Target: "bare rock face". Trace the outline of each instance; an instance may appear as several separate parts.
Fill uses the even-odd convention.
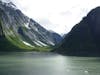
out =
[[[27,49],[25,48],[32,49],[36,47],[45,47],[54,46],[60,42],[60,40],[56,40],[56,35],[54,39],[53,35],[54,37],[53,33],[47,30],[40,25],[40,24],[26,16],[15,6],[17,5],[15,5],[11,2],[4,2],[0,1],[0,35],[3,35],[1,34],[5,35],[5,39],[6,38],[16,46],[20,48]],[[57,37],[59,36],[59,38],[63,38],[60,36],[56,33],[54,33],[58,36]]]

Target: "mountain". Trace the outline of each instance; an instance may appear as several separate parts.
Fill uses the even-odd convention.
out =
[[[81,56],[100,56],[100,7],[98,7],[94,9],[89,12],[87,16],[83,18],[83,19],[79,24],[75,25],[72,29],[65,37],[63,41],[60,45],[60,46],[55,49],[55,52],[66,55]]]
[[[0,47],[2,47],[3,52],[4,50],[8,50],[10,47],[13,51],[14,49],[18,50],[16,49],[31,50],[42,50],[42,47],[44,50],[44,48],[46,49],[50,47],[54,46],[59,43],[62,38],[61,36],[56,33],[51,33],[53,32],[49,31],[42,27],[42,26],[32,19],[31,19],[23,14],[12,2],[7,2],[9,3],[1,1],[0,2]],[[59,37],[60,39],[60,40],[58,39]]]

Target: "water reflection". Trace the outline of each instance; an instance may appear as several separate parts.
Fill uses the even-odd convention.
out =
[[[95,58],[91,57],[93,58],[85,57],[70,57],[62,56],[57,54],[45,53],[34,53],[30,52],[28,53],[16,53],[8,54],[10,53],[6,54],[0,55],[0,75],[100,75],[100,68],[99,64],[100,66],[99,58]]]

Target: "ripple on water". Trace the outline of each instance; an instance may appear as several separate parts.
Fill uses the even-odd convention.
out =
[[[87,74],[90,72],[86,70],[85,69],[84,73]]]

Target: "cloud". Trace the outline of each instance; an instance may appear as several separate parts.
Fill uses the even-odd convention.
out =
[[[41,18],[43,19],[39,19],[39,23],[44,27],[49,30],[51,30],[57,26],[55,25],[51,22],[49,22],[51,21],[47,19],[49,18]]]
[[[62,33],[66,33],[70,31],[73,26],[79,22],[82,18],[82,17],[86,16],[86,15],[91,9],[96,7],[100,5],[100,0],[13,0],[14,3],[16,3],[17,7],[20,8],[23,12],[25,14],[31,18],[35,19],[38,22],[43,26],[48,29],[52,29],[52,30],[57,32],[61,34]]]

